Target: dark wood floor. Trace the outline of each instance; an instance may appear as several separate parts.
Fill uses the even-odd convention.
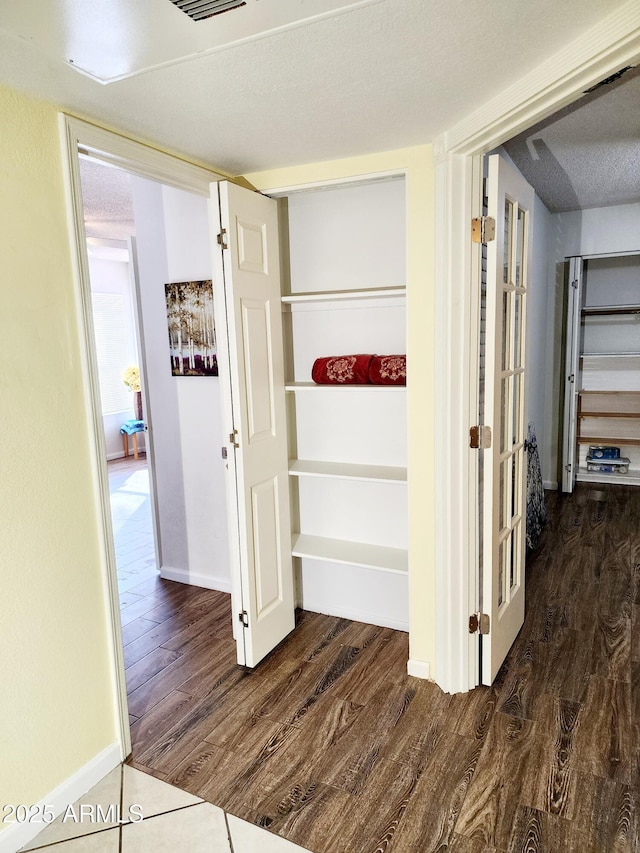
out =
[[[228,596],[152,579],[134,589],[136,612],[126,617],[124,631],[130,695],[134,765],[318,853],[424,853],[447,850],[462,853],[521,852],[631,853],[640,850],[638,815],[640,771],[640,489],[610,486],[594,488],[582,485],[572,497],[549,496],[550,520],[538,553],[528,563],[527,621],[493,686],[451,697],[433,684],[406,676],[407,636],[399,632],[303,612],[297,630],[252,673],[235,665]]]

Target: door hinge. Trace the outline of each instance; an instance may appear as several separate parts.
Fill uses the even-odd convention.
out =
[[[572,470],[572,465],[573,464],[569,463],[565,465],[565,470],[570,473]]]
[[[571,374],[568,376],[568,380],[570,383],[574,383],[575,381],[575,374]]]
[[[469,634],[478,633],[485,635],[490,633],[490,618],[489,614],[474,614],[469,617]]]
[[[240,446],[237,440],[238,434],[238,430],[234,429],[229,435],[229,442],[232,447],[236,449],[240,447]]]
[[[488,449],[491,447],[492,439],[491,427],[477,425],[470,428],[469,437],[470,447],[473,449]]]
[[[248,612],[243,610],[238,615],[239,620],[243,626],[244,627],[249,627]]]
[[[577,289],[578,285],[578,281],[579,280],[575,279],[571,281],[571,286],[576,289]]]
[[[217,236],[217,242],[221,247],[223,249],[228,249],[227,234],[226,229],[222,228],[220,233]]]
[[[472,243],[484,244],[495,240],[496,223],[494,217],[485,216],[472,218]]]

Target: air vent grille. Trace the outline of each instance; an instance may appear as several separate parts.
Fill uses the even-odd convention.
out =
[[[246,0],[170,0],[173,4],[195,21],[204,20],[214,16],[246,5]]]

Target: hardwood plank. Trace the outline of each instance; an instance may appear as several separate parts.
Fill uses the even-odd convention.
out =
[[[186,694],[176,690],[170,692],[148,712],[139,718],[131,728],[132,751],[136,758],[151,747],[158,739],[162,738],[166,731],[186,715],[195,702],[194,698]]]
[[[606,616],[599,612],[598,616],[593,648],[593,657],[592,674],[627,682],[630,678],[631,634],[631,620],[625,614]]]
[[[582,708],[581,704],[547,694],[540,704],[537,721],[535,740],[530,756],[526,776],[520,798],[522,804],[535,810],[571,819],[575,816],[578,793],[577,788],[579,763],[574,750],[574,737],[577,729]]]
[[[132,620],[129,624],[123,625],[122,629],[123,643],[125,647],[146,633],[156,628],[159,623],[145,618],[139,618],[135,620]]]
[[[631,655],[632,661],[640,661],[640,606],[634,604],[632,608],[631,625]]]
[[[472,838],[480,838],[485,845],[507,850],[529,763],[529,755],[534,742],[535,723],[498,712],[494,716],[471,782],[455,827],[456,833]]]
[[[429,766],[420,776],[406,806],[406,810],[398,828],[391,851],[424,851],[428,853],[447,849],[454,832],[458,832],[457,826],[477,770],[482,750],[482,741],[462,737],[452,732],[445,732],[437,752]]]
[[[220,664],[211,656],[210,651],[204,648],[191,655],[183,655],[170,664],[159,674],[151,678],[144,684],[129,694],[129,711],[137,716],[142,717],[173,690],[180,688],[186,682],[195,677],[208,685],[215,677]]]
[[[352,727],[348,737],[341,738],[326,751],[314,769],[317,780],[355,795],[360,791],[375,768],[386,744],[395,728],[403,718],[416,694],[415,688],[406,686],[397,686],[376,697],[366,706],[367,713],[359,714]]]
[[[578,811],[572,822],[576,830],[586,841],[584,848],[589,851],[612,851],[612,853],[636,853],[635,839],[637,830],[634,797],[634,791],[627,785],[604,779],[581,774],[579,784],[581,793],[577,803]]]
[[[630,782],[631,758],[631,690],[630,683],[593,676],[589,680],[588,692],[580,716],[580,723],[574,738],[575,750],[583,769],[593,775],[625,782]]]
[[[166,780],[173,785],[197,796],[202,796],[201,793],[213,777],[217,775],[221,766],[227,755],[224,750],[219,747],[202,741],[195,746],[193,750],[180,761],[175,763],[165,775]]]
[[[160,648],[156,648],[140,660],[127,668],[125,672],[128,691],[132,692],[155,676],[159,675],[170,664],[174,662],[181,657],[180,653],[167,650]]]

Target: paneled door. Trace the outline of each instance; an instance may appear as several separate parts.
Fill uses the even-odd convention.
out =
[[[294,628],[294,594],[291,543],[278,228],[276,201],[228,182],[213,183],[211,203],[220,214],[220,253],[215,253],[219,281],[214,279],[214,289],[219,367],[226,404],[229,508],[233,614],[239,663],[253,667]]]
[[[490,617],[489,633],[482,635],[482,683],[491,685],[524,620],[526,525],[526,454],[525,450],[526,374],[526,310],[531,262],[534,192],[518,172],[497,154],[488,158],[488,215],[496,221],[496,239],[487,244],[486,419],[492,430],[492,447],[485,451],[482,608]]]

